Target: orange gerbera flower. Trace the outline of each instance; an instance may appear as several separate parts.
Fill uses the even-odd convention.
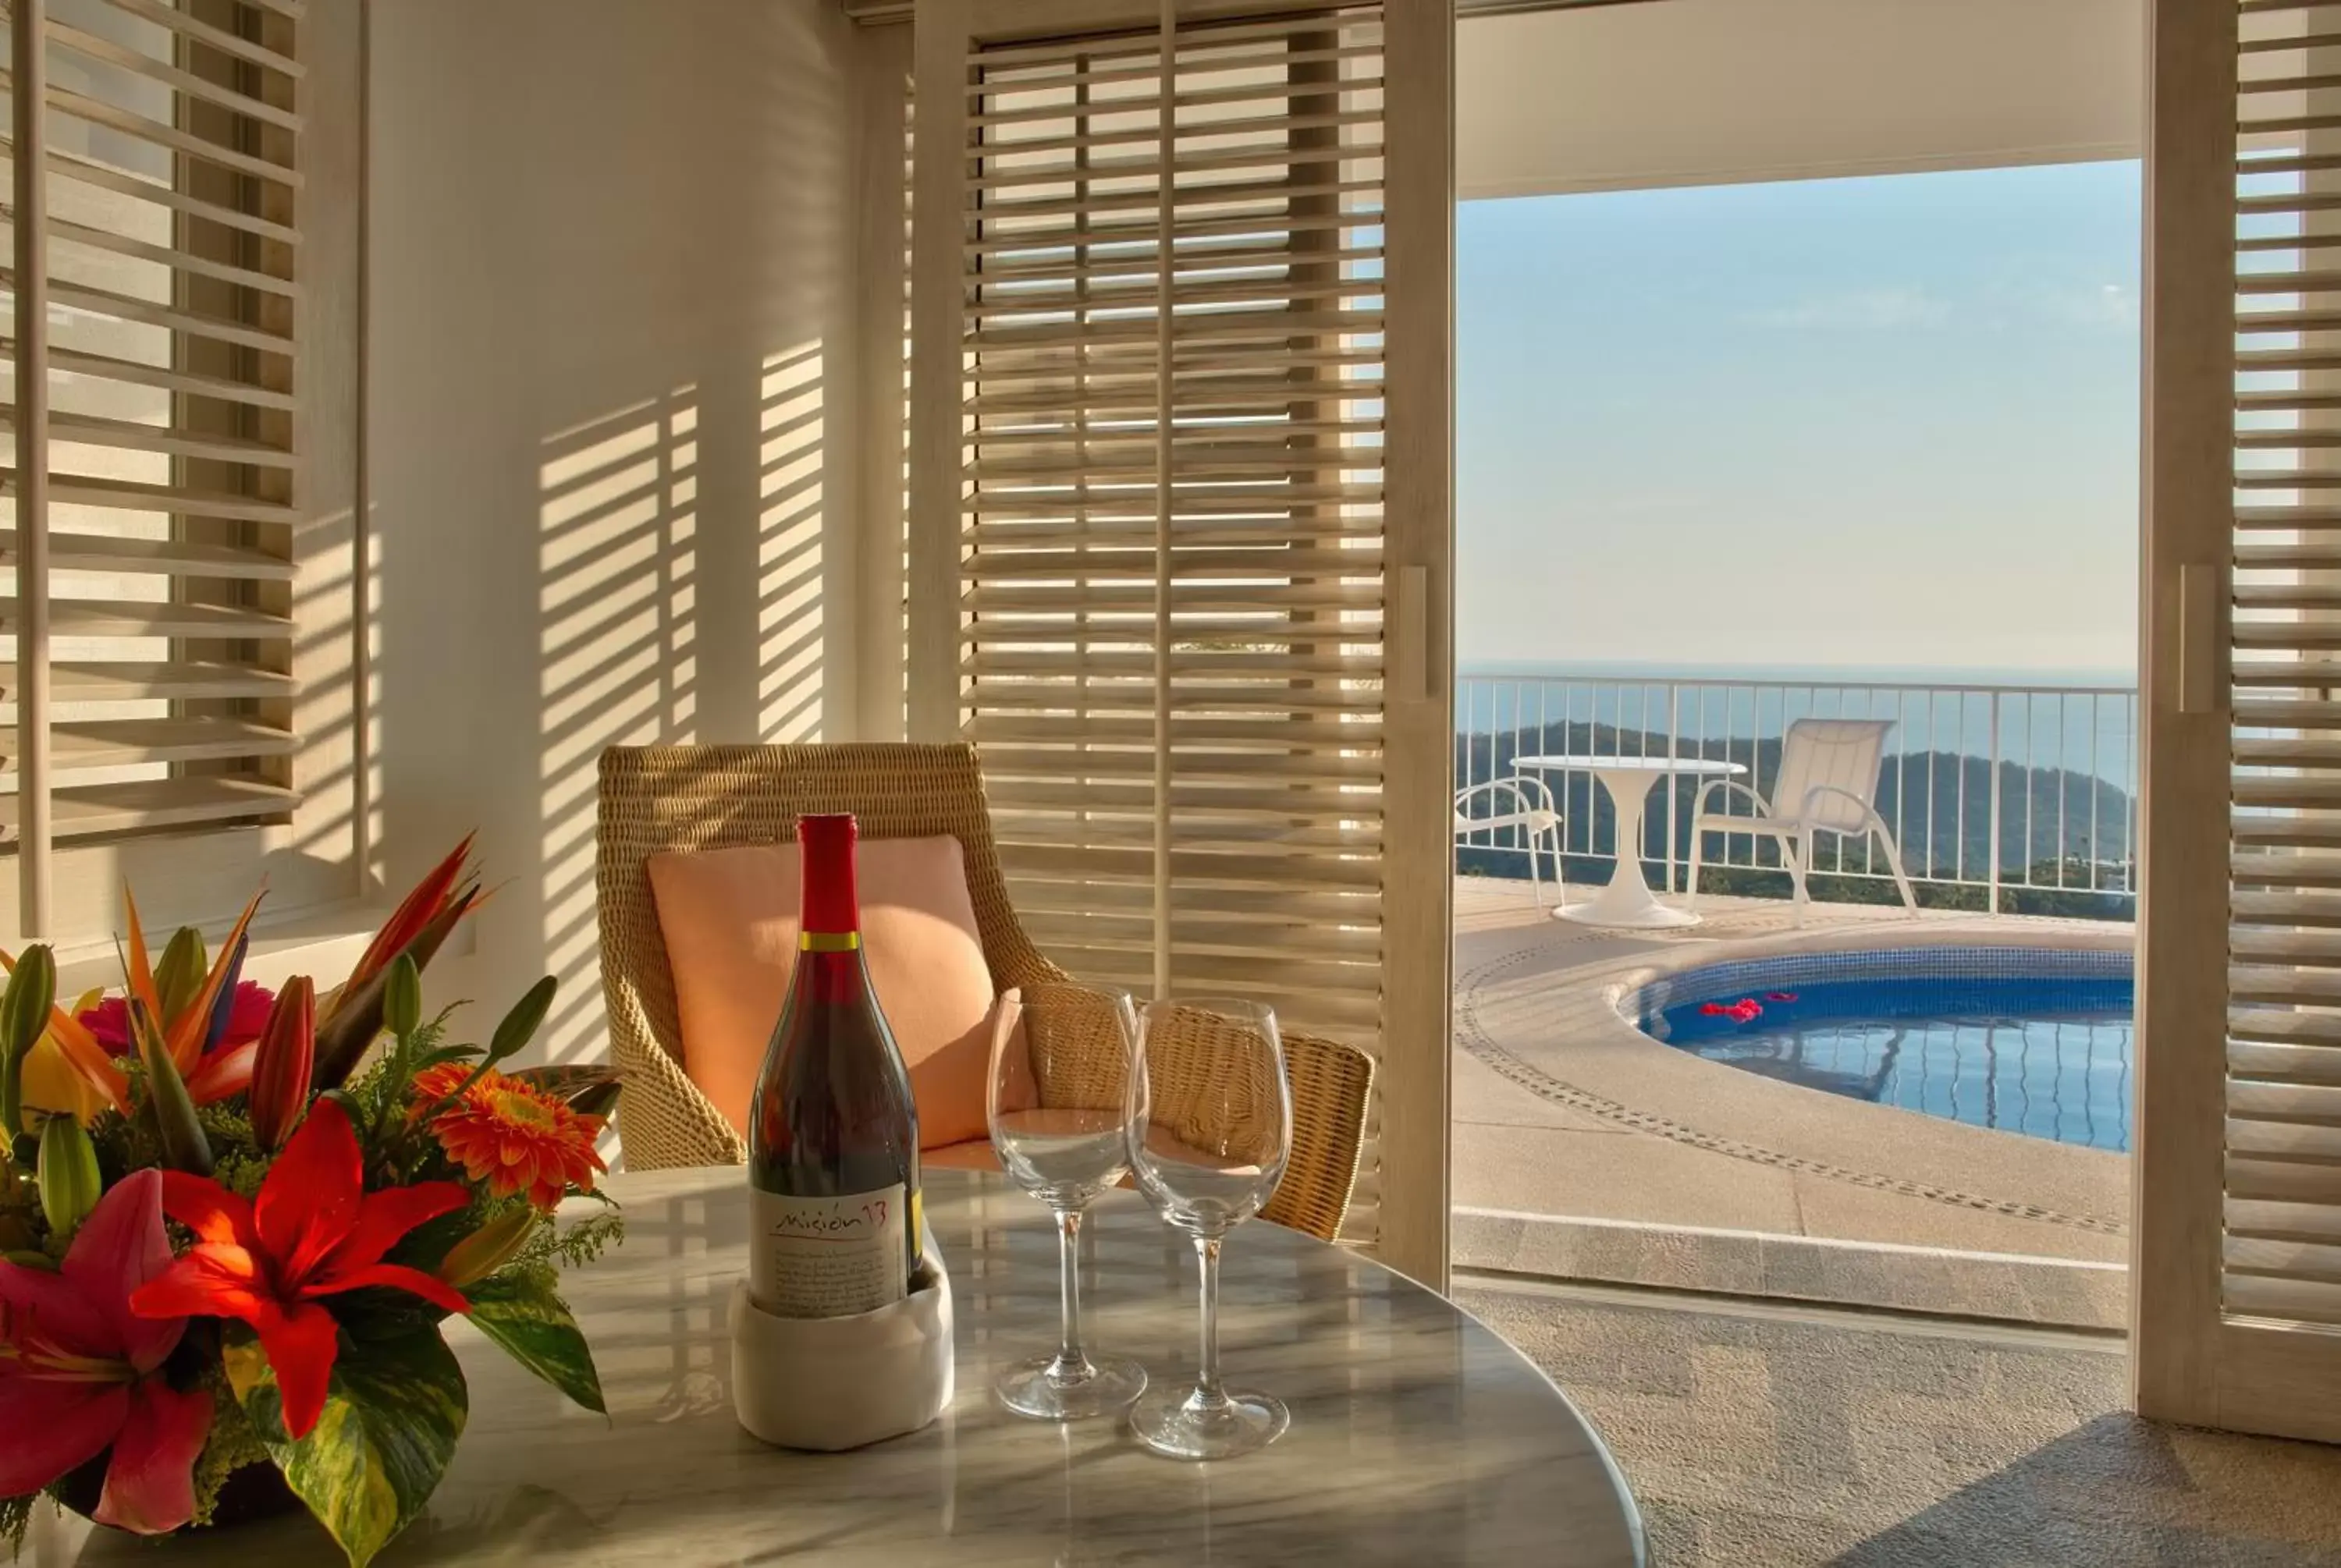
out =
[[[455,1101],[432,1117],[431,1129],[443,1148],[475,1181],[483,1181],[496,1196],[523,1192],[538,1208],[551,1209],[571,1186],[590,1192],[595,1173],[607,1170],[593,1146],[605,1118],[581,1115],[559,1098],[489,1068]],[[414,1083],[417,1107],[427,1107],[453,1091],[472,1070],[467,1066],[451,1063],[417,1075]]]

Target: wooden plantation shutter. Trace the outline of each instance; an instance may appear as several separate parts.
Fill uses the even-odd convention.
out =
[[[0,823],[24,858],[23,928],[46,928],[45,870],[53,848],[163,828],[287,819],[295,808],[293,646],[299,342],[303,299],[304,0],[46,0],[15,19],[20,84],[31,37],[45,90],[16,105],[15,239],[15,311],[16,390],[45,401],[46,418],[18,419],[5,556],[15,579],[0,629],[12,644],[0,683],[15,725]]]
[[[1393,14],[1417,11],[1442,25],[1424,97],[1445,103],[1443,9],[1400,4],[1185,8],[1055,34],[1026,6],[1011,36],[988,35],[973,8],[947,1],[921,7],[912,444],[912,719],[932,734],[949,721],[979,744],[1013,900],[1032,934],[1076,976],[1151,995],[1249,997],[1271,1003],[1289,1027],[1332,1035],[1381,1056],[1385,1107],[1398,1091],[1386,1043],[1400,1021],[1438,1075],[1412,1103],[1438,1099],[1435,1167],[1393,1228],[1375,1143],[1359,1186],[1355,1225],[1430,1272],[1444,1265],[1445,821],[1427,811],[1422,758],[1446,759],[1445,614],[1432,614],[1427,575],[1446,566],[1446,133],[1443,115],[1421,149],[1439,198],[1401,205],[1389,161]],[[1401,326],[1390,288],[1413,279],[1429,302]],[[1412,274],[1394,268],[1410,224],[1426,228]],[[960,135],[938,119],[944,96],[964,115]],[[1390,392],[1410,362],[1434,378]]]
[[[2156,6],[2149,164],[2147,343],[2148,821],[2142,950],[2137,1389],[2143,1413],[2197,1424],[2341,1440],[2341,6],[2228,0],[2163,0]]]

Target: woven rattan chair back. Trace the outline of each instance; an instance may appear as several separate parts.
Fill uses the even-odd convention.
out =
[[[729,1122],[684,1074],[674,987],[646,868],[650,855],[792,841],[802,814],[853,811],[867,839],[951,835],[962,848],[967,883],[995,988],[1022,991],[1028,1028],[1078,1031],[1098,1040],[1096,1082],[1041,1086],[1079,1104],[1112,1075],[1110,1007],[1038,952],[1016,918],[996,853],[976,751],[961,744],[855,743],[832,745],[610,748],[601,758],[596,873],[603,975],[613,1057],[626,1083],[617,1113],[626,1164],[633,1169],[743,1162],[746,1147]],[[1371,1059],[1352,1046],[1289,1032],[1285,1040],[1295,1108],[1291,1158],[1265,1216],[1330,1240],[1340,1229],[1357,1173],[1372,1077]],[[1209,1126],[1198,1118],[1215,1099],[1210,1077],[1226,1068],[1200,1031],[1156,1063],[1158,1114],[1170,1113],[1186,1135],[1240,1145],[1243,1129]]]

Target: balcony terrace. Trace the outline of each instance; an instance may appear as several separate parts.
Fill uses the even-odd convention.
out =
[[[1458,1267],[1738,1295],[1765,1295],[2117,1330],[2121,1325],[2130,1185],[2122,1129],[2106,1129],[2097,1147],[1985,1126],[1738,1069],[1650,1038],[1621,1009],[1638,988],[1672,971],[1746,959],[1910,948],[2131,950],[2135,700],[2124,690],[1758,686],[1579,680],[1464,683],[1458,748],[1458,786],[1509,773],[1513,757],[1562,752],[1735,758],[1767,789],[1785,723],[1808,713],[1898,718],[1877,796],[1902,846],[1922,908],[1913,920],[1894,898],[1882,860],[1854,840],[1824,843],[1814,878],[1817,898],[1798,921],[1769,843],[1732,835],[1708,879],[1697,928],[1622,931],[1557,920],[1533,901],[1516,834],[1459,834],[1456,904],[1453,1204]],[[1614,865],[1614,818],[1580,774],[1553,775],[1574,904]],[[1679,908],[1693,780],[1674,779],[1655,790],[1645,821],[1643,870],[1668,902]],[[2066,1086],[2023,1065],[2023,1089],[2052,1098]]]

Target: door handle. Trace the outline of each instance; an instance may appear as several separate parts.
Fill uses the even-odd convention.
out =
[[[1421,565],[1401,565],[1397,569],[1396,602],[1398,677],[1393,695],[1402,700],[1428,700],[1430,697],[1429,570]]]
[[[2208,563],[2188,563],[2178,568],[2178,676],[2177,711],[2183,714],[2209,714],[2218,711],[2218,687],[2225,650],[2219,646],[2220,623],[2218,600],[2219,571]]]

